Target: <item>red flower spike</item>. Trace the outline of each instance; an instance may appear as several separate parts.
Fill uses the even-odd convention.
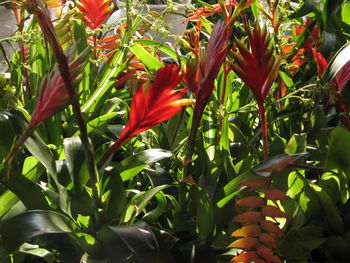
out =
[[[256,208],[261,207],[267,202],[264,199],[258,196],[249,196],[237,201],[236,204],[238,206],[246,206],[250,208]]]
[[[254,236],[261,233],[261,228],[257,225],[246,225],[248,226],[243,226],[243,227],[238,229],[231,234],[232,237],[243,237]]]
[[[229,263],[249,263],[253,261],[257,258],[257,253],[254,251],[245,251],[243,252],[231,259]]]
[[[244,250],[249,250],[258,246],[258,240],[257,238],[249,237],[246,237],[239,239],[231,243],[228,247],[239,248],[246,249]]]
[[[98,165],[100,168],[103,164],[114,151],[123,145],[136,135],[174,116],[183,107],[194,103],[194,100],[190,99],[181,99],[187,89],[183,89],[179,91],[173,91],[178,86],[182,79],[182,74],[180,74],[180,66],[173,64],[170,65],[167,65],[157,71],[155,79],[153,83],[147,82],[138,88],[133,98],[130,109],[130,118],[118,139],[101,160]]]
[[[100,28],[104,22],[110,15],[112,12],[114,8],[113,1],[111,0],[79,0],[81,1],[76,1],[77,6],[80,11],[85,14],[84,18],[83,18],[86,23],[88,23],[89,26],[92,30]]]
[[[214,88],[214,83],[220,68],[224,61],[229,49],[229,40],[233,31],[226,26],[224,22],[219,21],[214,27],[206,48],[205,51],[202,49],[199,54],[197,67],[198,75],[198,80],[197,85],[193,84],[192,89],[197,93],[196,102],[194,109],[193,118],[189,139],[189,148],[184,161],[186,173],[188,165],[190,164],[192,157],[196,136],[200,121],[207,103],[211,95]],[[196,91],[196,86],[198,86],[198,90]]]
[[[240,40],[236,39],[236,44],[239,52],[233,53],[236,63],[229,63],[235,72],[245,83],[249,87],[250,87],[257,101],[260,115],[262,120],[262,127],[263,149],[264,159],[267,159],[268,155],[267,134],[267,123],[266,114],[264,106],[264,102],[271,87],[277,76],[279,67],[282,63],[282,59],[274,56],[269,35],[266,30],[266,27],[260,28],[259,24],[256,23],[253,30],[248,26],[246,26],[246,32],[248,36],[250,47],[249,50]]]
[[[71,98],[68,90],[65,85],[61,75],[59,71],[54,71],[47,74],[43,80],[40,87],[39,94],[37,99],[32,117],[29,124],[29,128],[33,127],[45,120],[60,112],[71,103]],[[79,57],[69,63],[69,68],[72,80],[75,80],[81,72],[85,65],[84,60],[87,54],[88,49],[85,52],[81,53]]]
[[[255,260],[255,263],[266,263],[268,262],[260,258],[259,258]]]

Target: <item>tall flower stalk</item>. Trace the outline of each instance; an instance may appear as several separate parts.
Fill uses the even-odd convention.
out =
[[[278,70],[282,62],[280,58],[273,55],[272,41],[270,41],[270,37],[265,27],[260,27],[258,23],[256,23],[253,30],[246,24],[246,31],[248,38],[250,48],[248,49],[240,40],[236,39],[237,52],[233,52],[233,56],[236,62],[231,62],[230,64],[235,73],[239,76],[252,91],[257,101],[259,113],[261,117],[262,125],[263,155],[265,159],[268,157],[268,125],[266,111],[264,105],[265,100],[272,85],[277,76]]]
[[[214,88],[214,82],[221,66],[225,59],[229,49],[229,41],[233,30],[220,20],[214,27],[206,48],[205,51],[202,47],[199,51],[198,57],[194,64],[191,60],[186,71],[187,76],[186,77],[190,90],[196,95],[196,103],[195,103],[191,129],[189,137],[189,146],[184,160],[185,168],[191,163],[195,142],[196,136],[204,110],[206,106]]]
[[[21,0],[20,3],[28,12],[34,15],[46,39],[49,43],[51,47],[58,64],[58,69],[61,75],[64,84],[71,101],[76,120],[81,134],[81,140],[87,160],[88,168],[91,180],[93,180],[93,187],[95,187],[97,181],[99,180],[93,152],[91,144],[89,140],[86,125],[83,119],[79,103],[78,97],[71,75],[67,58],[60,45],[52,22],[48,10],[42,0]],[[98,190],[95,189],[96,195],[99,196]]]

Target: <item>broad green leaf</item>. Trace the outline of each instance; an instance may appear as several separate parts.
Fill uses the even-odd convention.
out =
[[[12,127],[10,123],[11,121],[8,117],[6,113],[0,113],[0,128],[1,132],[0,141],[0,163],[2,163],[5,159],[11,150],[15,142],[16,138],[16,133],[14,129]]]
[[[136,56],[144,63],[146,67],[152,70],[156,71],[164,66],[162,62],[160,61],[154,56],[148,52],[145,48],[138,44],[133,44],[135,45],[131,45],[129,48],[135,55]]]
[[[79,173],[82,166],[85,160],[85,155],[82,146],[81,141],[79,137],[71,137],[69,138],[65,138],[64,141],[64,150],[68,168],[71,179],[74,184],[76,190],[79,191],[83,186],[81,181],[79,177]]]
[[[51,209],[46,199],[39,186],[27,178],[20,174],[16,173],[10,168],[6,168],[1,171],[1,183],[3,184],[21,200],[27,209]]]
[[[330,232],[335,234],[339,234],[343,233],[344,229],[344,223],[335,205],[333,204],[331,199],[327,193],[320,187],[314,184],[310,184],[311,188],[316,195],[320,202],[323,213],[323,217],[326,227]]]
[[[328,67],[326,69],[323,74],[321,81],[322,84],[324,84],[332,81],[337,74],[350,60],[350,43],[347,43],[340,49],[338,51],[333,57],[329,63]]]
[[[109,220],[114,220],[117,218],[125,211],[127,202],[125,188],[121,177],[116,170],[112,169],[104,172],[104,177],[107,179],[104,183],[105,187],[103,190],[104,193],[109,192],[107,199],[105,202],[105,211],[104,211],[106,215]]]
[[[133,205],[136,209],[136,214],[135,216],[139,215],[146,206],[155,195],[166,188],[170,187],[170,185],[162,185],[153,188],[147,191],[143,192],[140,193],[134,196],[131,201],[131,205]]]
[[[316,11],[320,4],[320,1],[316,0],[305,0],[302,6],[288,17],[291,19],[293,19],[304,16],[310,13],[311,12]]]
[[[42,248],[41,248],[37,245],[30,244],[28,243],[24,243],[23,246],[22,244],[18,250],[18,251],[25,254],[32,255],[36,256],[36,257],[44,259],[47,263],[54,263],[55,257],[54,253],[51,252],[46,249]]]
[[[350,2],[346,3],[344,3],[342,9],[341,8],[342,12],[342,21],[348,24],[350,24]]]
[[[288,74],[283,71],[279,71],[279,73],[278,71],[279,75],[288,88],[290,88],[294,86],[293,80],[292,79]]]
[[[350,246],[348,240],[346,236],[340,235],[331,235],[324,244],[324,247],[328,250],[330,250],[326,252],[329,252],[336,256],[337,259],[346,259],[347,262],[350,257]]]
[[[325,164],[325,167],[330,170],[333,169],[341,169],[346,173],[349,178],[350,174],[350,156],[348,150],[350,147],[350,132],[346,129],[342,127],[338,126],[332,132],[329,144],[329,147]]]
[[[167,200],[165,194],[161,192],[158,192],[155,196],[155,197],[157,200],[157,206],[152,210],[144,215],[142,219],[146,222],[152,223],[157,221],[156,220],[166,211],[167,205]]]
[[[46,234],[67,233],[71,233],[74,229],[72,222],[70,219],[62,214],[53,211],[43,210],[32,210],[16,216],[3,223],[0,228],[0,231],[2,239],[7,241],[4,244],[6,247],[12,250],[18,248],[22,244],[29,241],[34,238],[38,236]]]
[[[74,19],[73,24],[74,22],[74,35],[73,33],[75,43],[76,43],[77,50],[79,54],[83,52],[88,46],[87,40],[88,38],[86,34],[85,26],[83,22],[79,20]]]
[[[295,228],[288,231],[287,236],[279,242],[278,251],[284,255],[288,260],[299,259],[307,259],[306,255],[315,249],[321,246],[327,239],[321,235],[322,233],[322,228],[312,225],[308,225],[297,229]]]
[[[172,152],[161,149],[148,149],[150,150],[145,150],[138,153],[125,159],[121,162],[121,166],[118,167],[118,172],[119,170],[122,180],[125,181],[129,180],[132,178],[140,172],[147,166],[145,165],[152,163],[157,162],[165,158],[169,158],[172,157]]]
[[[148,46],[153,47],[167,55],[175,60],[176,60],[180,59],[182,63],[186,63],[186,59],[183,57],[178,55],[173,49],[168,46],[158,42],[154,40],[144,39],[138,39],[133,41],[135,42],[133,43],[139,43]]]
[[[306,147],[307,141],[306,134],[304,133],[300,134],[294,134],[290,139],[286,146],[285,152],[288,154],[299,153],[307,152],[306,151]]]

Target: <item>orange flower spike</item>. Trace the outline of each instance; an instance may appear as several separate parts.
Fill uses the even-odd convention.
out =
[[[247,223],[251,224],[252,223],[256,223],[262,220],[262,213],[257,211],[248,211],[234,217],[233,221],[241,223]]]
[[[274,206],[267,205],[262,208],[262,215],[265,216],[273,218],[279,217],[282,218],[288,218],[288,215],[280,210],[278,207]]]
[[[258,239],[253,237],[245,237],[240,239],[239,239],[231,243],[228,247],[239,248],[246,249],[244,250],[249,250],[253,248],[256,248],[258,244]]]
[[[270,249],[265,246],[259,246],[257,249],[257,254],[265,259],[266,259],[267,262],[278,263],[283,263],[279,257],[273,254],[273,253]]]
[[[257,225],[247,225],[238,229],[231,234],[231,237],[246,237],[253,236],[257,235],[261,233],[261,228]]]
[[[257,257],[257,253],[254,251],[245,251],[232,258],[229,263],[250,263],[256,259]]]
[[[112,0],[79,0],[81,1],[76,1],[77,6],[80,11],[85,14],[84,19],[83,17],[84,20],[92,30],[100,28],[105,21],[110,15],[114,9],[114,5]]]
[[[138,88],[133,98],[130,109],[130,118],[118,139],[100,161],[97,166],[101,167],[104,163],[114,151],[123,145],[136,135],[172,117],[180,110],[187,105],[193,104],[193,100],[187,101],[180,100],[187,90],[185,88],[178,91],[173,91],[180,83],[182,79],[182,75],[180,72],[180,66],[173,64],[170,65],[167,65],[157,71],[155,79],[153,83],[148,81]],[[179,99],[182,103],[175,104]]]
[[[285,233],[280,229],[278,225],[277,226],[274,222],[267,220],[264,220],[260,221],[261,228],[264,229],[266,232],[271,233],[280,238],[284,237],[285,235]]]
[[[255,208],[262,207],[265,203],[266,205],[266,201],[262,198],[258,196],[248,196],[250,197],[246,197],[237,201],[236,204],[238,206],[246,206],[250,208]]]
[[[265,198],[268,200],[276,201],[279,200],[288,200],[291,198],[288,196],[283,192],[279,190],[275,189],[269,189],[265,191]]]

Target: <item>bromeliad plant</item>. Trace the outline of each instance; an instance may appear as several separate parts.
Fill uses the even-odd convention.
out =
[[[212,5],[200,1],[184,20],[191,23],[181,39],[172,45],[162,44],[148,38],[147,30],[150,26],[144,20],[147,15],[134,13],[131,1],[126,1],[127,16],[107,26],[108,19],[114,12],[113,1],[94,1],[23,0],[6,2],[17,19],[18,29],[14,35],[0,41],[0,53],[5,42],[10,43],[14,50],[13,55],[3,54],[7,69],[0,79],[0,262],[141,262],[200,262],[213,263],[236,262],[346,262],[350,261],[349,216],[349,111],[349,2],[325,0],[313,3],[293,3],[289,1],[221,1]]]

